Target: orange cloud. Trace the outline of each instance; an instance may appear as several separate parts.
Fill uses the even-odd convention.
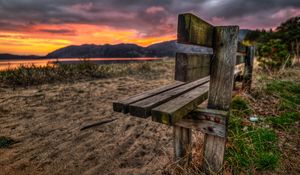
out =
[[[34,26],[29,30],[22,32],[0,32],[0,53],[28,54],[32,54],[45,55],[50,52],[57,49],[70,45],[93,44],[104,44],[131,43],[135,43],[142,46],[147,46],[154,43],[175,39],[175,34],[176,33],[158,37],[147,37],[141,35],[137,30],[127,29],[116,29],[111,27],[105,26],[101,26],[82,24],[67,24],[65,25],[40,25]]]

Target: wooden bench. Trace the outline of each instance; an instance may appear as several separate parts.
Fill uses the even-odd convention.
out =
[[[192,14],[180,14],[178,20],[178,43],[198,45],[213,48],[213,54],[189,53],[176,53],[175,78],[176,82],[172,84],[165,86],[136,95],[127,99],[121,100],[113,103],[113,109],[117,112],[129,113],[133,116],[143,118],[151,117],[153,121],[172,126],[174,127],[174,146],[175,160],[179,160],[181,165],[189,163],[191,159],[191,129],[199,130],[206,133],[204,147],[205,147],[204,158],[206,159],[204,167],[207,173],[218,172],[222,169],[227,127],[228,115],[231,100],[233,84],[236,77],[240,76],[243,77],[243,87],[250,90],[253,59],[253,47],[246,47],[237,42],[239,28],[237,26],[215,27]],[[235,69],[235,65],[245,64],[244,75],[241,76],[242,71]],[[206,100],[208,100],[207,108],[200,108],[197,106]]]

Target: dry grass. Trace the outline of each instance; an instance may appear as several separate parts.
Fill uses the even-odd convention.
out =
[[[167,72],[167,69],[173,69],[174,63],[171,59],[167,61],[157,61],[136,63],[124,64],[116,64],[100,65],[94,64],[88,61],[84,61],[79,64],[58,64],[57,66],[49,65],[43,67],[34,65],[28,66],[22,66],[18,68],[12,70],[0,71],[0,86],[5,87],[10,87],[27,86],[38,85],[61,82],[75,82],[79,80],[88,80],[118,77],[123,76],[136,76],[149,79],[158,78],[163,75],[163,73]]]

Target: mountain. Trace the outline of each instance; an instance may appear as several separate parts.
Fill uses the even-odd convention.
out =
[[[111,44],[101,45],[87,44],[83,45],[75,46],[74,45],[65,47],[57,50],[50,53],[45,57],[49,58],[99,58],[104,57],[108,58],[119,57],[161,57],[174,57],[177,52],[194,53],[198,52],[211,53],[212,51],[211,49],[203,47],[182,44],[178,44],[175,40],[172,40],[151,45],[147,47],[142,47],[135,44],[125,44],[109,45]],[[239,34],[239,40],[242,41],[250,30],[242,29]]]
[[[51,58],[93,58],[99,57],[97,58],[105,57],[109,58],[114,57],[141,57],[145,55],[145,50],[144,48],[134,44],[122,44],[112,45],[108,44],[104,45],[84,44],[86,45],[74,46],[68,46],[57,50],[48,54],[46,57]]]
[[[107,44],[103,45],[87,44],[77,46],[73,45],[62,48],[54,51],[43,57],[32,55],[27,56],[6,54],[0,54],[0,59],[25,59],[48,58],[102,58],[100,57],[110,58],[143,57],[175,57],[176,52],[193,53],[201,52],[204,53],[212,53],[212,49],[207,48],[198,46],[179,44],[174,40],[172,40],[151,45],[147,47],[142,47],[135,44],[119,44],[113,45]],[[239,34],[239,39],[240,41],[244,39],[246,35],[250,30],[242,29]]]
[[[147,47],[143,47],[133,44],[126,44],[108,45],[110,44],[102,45],[94,45],[94,44],[75,46],[68,46],[57,50],[49,54],[45,57],[52,58],[95,58],[104,57],[108,58],[119,57],[166,57],[170,56],[171,57],[175,56],[176,52],[184,52],[188,53],[197,52],[211,52],[210,49],[198,46],[194,46],[179,44],[174,40],[168,41],[151,45]]]
[[[4,60],[19,59],[33,59],[40,58],[40,56],[32,55],[25,55],[27,56],[23,55],[19,55],[7,54],[0,54],[0,60]]]

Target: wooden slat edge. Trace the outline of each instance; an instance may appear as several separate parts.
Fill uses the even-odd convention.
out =
[[[200,104],[207,99],[208,95],[209,83],[207,83],[190,91],[186,93],[155,108],[151,111],[152,116],[152,120],[161,123],[169,125],[173,125],[178,121],[179,121],[185,116],[192,111]]]
[[[113,102],[113,109],[115,112],[119,112],[128,113],[128,105],[136,102],[153,96],[166,91],[176,88],[185,84],[187,83],[181,82],[180,82],[176,81],[175,83],[171,84],[155,89],[147,91],[143,93],[141,93],[137,95],[119,101]]]
[[[208,82],[210,78],[209,76],[203,78],[190,83],[184,85],[174,89],[170,90],[149,98],[145,99],[129,105],[129,110],[130,114],[134,116],[139,117],[145,118],[150,116],[151,114],[151,110],[156,107],[173,99],[191,90],[204,84]],[[148,104],[151,103],[151,100],[156,100],[159,99],[159,101],[155,101],[155,103],[152,102],[152,104]],[[159,96],[163,96],[165,98],[160,98]]]
[[[177,39],[178,43],[189,44],[198,45],[208,47],[212,47],[213,45],[213,32],[214,28],[212,25],[196,16],[190,13],[186,13],[184,14],[180,14],[178,17],[178,34]]]

